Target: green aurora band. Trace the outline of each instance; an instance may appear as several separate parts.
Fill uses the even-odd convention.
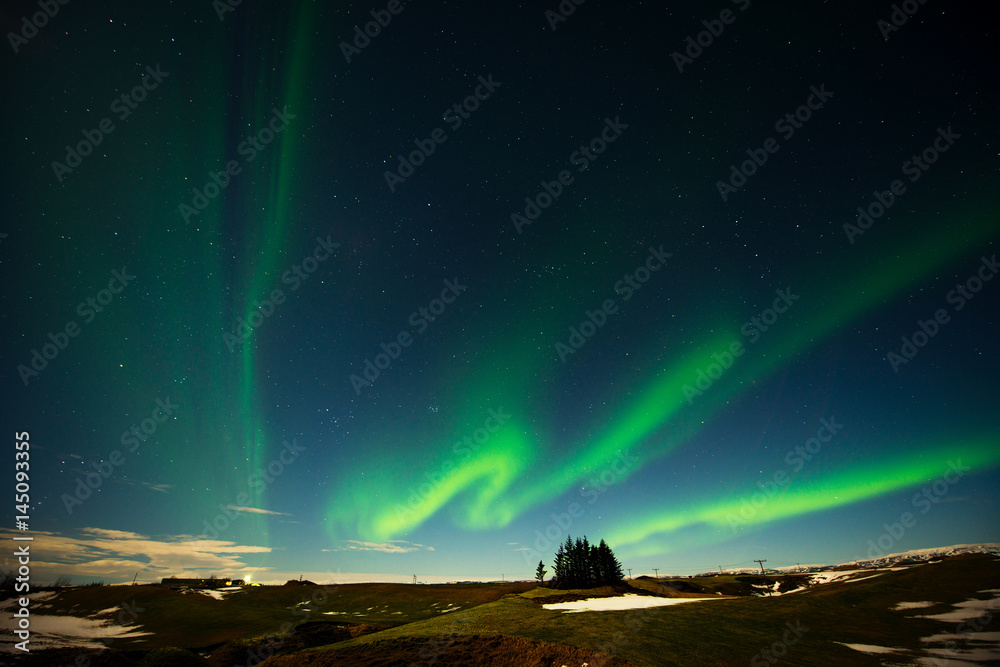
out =
[[[736,536],[734,529],[742,529],[831,509],[922,484],[939,477],[950,470],[951,463],[977,470],[992,468],[1000,462],[1000,437],[993,436],[941,445],[917,447],[919,458],[909,453],[859,465],[823,477],[796,484],[794,476],[783,489],[750,506],[752,511],[746,509],[750,492],[743,497],[705,500],[686,509],[650,513],[630,521],[628,526],[616,530],[607,538],[624,547],[640,544],[632,553],[640,556],[666,553],[670,551],[670,543],[653,540],[648,544],[642,544],[654,536],[661,537],[689,528],[705,528],[700,543],[721,542]],[[754,487],[752,493],[760,492],[759,487]]]
[[[331,537],[339,539],[342,527],[354,531],[363,539],[376,541],[403,537],[448,506],[457,524],[476,531],[503,528],[522,513],[558,496],[606,468],[626,450],[639,461],[625,476],[636,473],[645,464],[665,456],[694,436],[708,419],[791,360],[942,267],[963,259],[995,231],[995,225],[976,209],[954,217],[968,221],[958,232],[936,222],[927,233],[911,235],[887,260],[877,255],[874,240],[848,250],[857,268],[834,281],[817,277],[800,289],[788,280],[800,298],[784,326],[781,320],[704,392],[689,402],[684,389],[732,343],[744,341],[736,324],[747,316],[712,317],[712,325],[724,320],[727,326],[704,326],[713,333],[700,343],[672,351],[674,359],[658,371],[644,389],[625,393],[632,398],[609,419],[599,420],[587,444],[558,464],[537,424],[546,422],[530,389],[530,381],[552,369],[550,341],[536,346],[530,336],[517,337],[521,346],[494,352],[492,370],[468,374],[476,378],[471,389],[464,387],[459,400],[462,427],[441,435],[427,451],[439,452],[430,466],[426,455],[379,476],[377,485],[359,473],[386,465],[373,462],[356,470],[331,498],[327,517]],[[755,524],[795,517],[887,493],[923,482],[950,457],[970,462],[974,471],[996,464],[988,445],[960,446],[936,452],[925,462],[892,461],[841,472],[812,482],[809,489],[796,489],[756,517]],[[694,524],[723,525],[735,501],[710,501],[690,513],[654,512],[638,521],[635,529],[612,536],[617,547]],[[473,454],[459,459],[451,443],[472,432],[488,406],[514,407],[512,421]],[[561,321],[555,328],[536,321],[523,326],[524,331],[563,330],[579,314],[571,309],[546,316]],[[544,455],[547,466],[532,465]],[[653,359],[664,351],[656,348],[648,356]],[[540,312],[526,307],[519,312]]]
[[[164,425],[152,445],[169,454],[170,473],[153,469],[148,476],[190,490],[188,516],[195,519],[191,525],[177,525],[177,531],[204,530],[204,520],[210,524],[222,505],[233,505],[240,494],[247,493],[250,508],[267,507],[266,490],[248,481],[259,476],[276,454],[261,417],[259,383],[264,371],[254,330],[229,349],[220,332],[235,334],[238,316],[247,321],[257,306],[278,285],[290,257],[300,252],[299,239],[290,239],[293,222],[289,207],[295,196],[296,160],[302,133],[293,123],[249,164],[237,152],[238,143],[267,124],[275,107],[294,113],[304,105],[313,5],[301,2],[294,10],[282,15],[292,48],[285,50],[268,36],[273,26],[255,25],[261,47],[274,51],[262,63],[279,62],[283,67],[252,68],[243,66],[254,59],[230,60],[230,55],[244,36],[232,29],[224,41],[205,40],[196,58],[200,62],[231,63],[227,66],[204,68],[203,89],[218,92],[197,110],[203,119],[219,119],[214,127],[205,120],[194,128],[173,130],[187,135],[175,142],[190,149],[180,164],[205,166],[196,175],[178,169],[170,188],[182,187],[189,205],[193,186],[203,187],[208,172],[224,169],[228,160],[237,160],[243,168],[227,186],[227,197],[219,197],[185,224],[196,241],[157,232],[176,225],[177,208],[170,210],[171,219],[150,227],[150,256],[171,256],[179,293],[190,291],[193,276],[183,270],[186,265],[209,267],[199,278],[199,293],[210,295],[204,302],[178,297],[169,321],[185,323],[185,335],[165,342],[158,354],[167,361],[144,375],[163,375],[161,394],[179,405],[176,421]],[[221,539],[268,544],[267,517],[259,512],[246,512]],[[190,98],[169,79],[163,90],[181,118],[190,114]],[[207,442],[225,457],[222,476],[216,469],[189,464],[203,458]],[[233,264],[232,239],[239,239],[240,268],[226,269]],[[231,78],[240,82],[240,96],[225,95]],[[137,325],[158,315],[137,313]],[[207,393],[196,387],[212,387]]]
[[[255,158],[261,162],[254,167],[257,173],[269,175],[265,202],[248,202],[245,214],[251,220],[262,210],[268,212],[255,226],[256,234],[245,234],[247,245],[244,256],[250,265],[247,269],[248,282],[244,291],[247,297],[243,305],[242,317],[247,323],[258,310],[257,299],[264,300],[278,286],[287,261],[290,230],[292,226],[291,203],[294,199],[295,163],[302,134],[290,119],[290,126]],[[289,22],[289,42],[292,46],[287,57],[288,64],[282,69],[270,67],[244,74],[245,90],[261,91],[254,101],[254,111],[250,116],[257,124],[252,131],[266,126],[273,113],[271,108],[286,108],[293,117],[304,105],[305,86],[309,79],[308,68],[309,36],[313,26],[312,13],[316,10],[310,3],[300,3],[294,19]],[[256,395],[257,378],[260,372],[252,328],[239,347],[240,360],[239,407],[246,445],[247,477],[265,469],[272,458]],[[247,488],[253,507],[264,507],[264,492],[254,487]],[[267,537],[263,519],[255,514],[254,533]],[[260,62],[282,62],[282,52],[272,43],[275,52]]]

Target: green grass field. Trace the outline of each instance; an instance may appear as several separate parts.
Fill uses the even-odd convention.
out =
[[[33,607],[34,613],[91,617],[101,611],[116,607],[135,611],[135,624],[153,636],[116,640],[115,647],[148,648],[175,646],[190,648],[206,647],[233,639],[278,633],[284,625],[323,620],[385,626],[394,626],[436,617],[497,600],[507,594],[524,592],[535,586],[529,583],[504,584],[444,584],[440,585],[368,584],[265,586],[243,588],[219,600],[194,591],[182,592],[155,585],[86,587],[67,589]]]
[[[562,595],[613,595],[613,589],[558,591],[528,583],[439,585],[367,584],[252,587],[218,600],[196,592],[183,593],[155,586],[77,588],[65,591],[37,606],[36,613],[87,616],[125,603],[137,610],[136,623],[153,636],[115,640],[114,649],[150,649],[160,647],[212,648],[232,639],[225,659],[206,661],[189,656],[190,661],[171,664],[245,664],[247,654],[233,662],[235,647],[252,647],[296,625],[321,621],[339,631],[333,644],[319,646],[290,637],[272,639],[275,656],[261,663],[269,667],[402,664],[469,665],[635,665],[769,665],[768,657],[790,665],[914,665],[922,650],[943,644],[922,642],[922,638],[949,633],[956,625],[918,617],[951,610],[953,604],[972,598],[991,599],[992,594],[977,592],[1000,589],[1000,558],[978,554],[891,571],[886,569],[867,579],[818,585],[808,590],[775,597],[750,597],[746,574],[659,581],[644,579],[626,582],[649,593],[672,597],[708,596],[719,599],[638,610],[567,613],[542,608],[535,600]],[[891,647],[905,651],[893,656],[864,654],[841,644],[845,643]],[[900,602],[933,601],[935,606],[905,611],[894,610]],[[1000,609],[994,608],[983,632],[1000,631]],[[598,654],[614,656],[614,662],[603,661]]]
[[[312,651],[332,653],[401,637],[421,638],[430,650],[452,634],[477,635],[504,634],[609,653],[636,666],[749,664],[756,657],[769,664],[759,652],[782,640],[790,622],[801,634],[783,657],[791,665],[881,665],[885,659],[849,649],[839,643],[865,644],[918,651],[929,646],[921,638],[948,631],[954,625],[915,617],[950,609],[950,605],[976,596],[976,591],[1000,588],[1000,561],[990,556],[959,558],[900,571],[887,571],[864,581],[830,584],[787,596],[743,598],[684,604],[643,610],[587,612],[568,614],[542,609],[526,596],[515,595],[443,618],[430,619]],[[942,603],[935,607],[906,612],[892,610],[898,602],[926,600]],[[1000,614],[995,614],[987,630],[1000,630]],[[897,664],[911,662],[901,658]]]

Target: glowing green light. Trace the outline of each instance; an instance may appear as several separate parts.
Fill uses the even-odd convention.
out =
[[[545,312],[540,321],[515,324],[508,339],[524,341],[498,348],[483,368],[463,374],[461,383],[444,378],[453,388],[453,405],[468,425],[483,406],[502,405],[521,416],[516,435],[505,436],[474,458],[457,464],[445,480],[433,487],[415,508],[401,512],[394,508],[407,505],[405,489],[421,483],[420,471],[430,468],[426,463],[395,473],[390,484],[358,483],[356,473],[351,479],[352,492],[339,492],[332,498],[328,516],[331,526],[351,526],[367,539],[387,539],[407,534],[449,506],[458,524],[475,530],[502,527],[528,510],[561,495],[608,467],[622,452],[629,452],[638,462],[625,476],[673,451],[697,433],[704,423],[797,355],[819,344],[907,287],[960,256],[993,233],[993,225],[980,216],[960,234],[943,227],[904,243],[887,260],[878,246],[844,249],[844,256],[857,262],[834,281],[822,276],[786,281],[800,300],[755,344],[740,335],[740,321],[754,314],[710,313],[700,343],[651,349],[646,357],[669,359],[654,366],[653,377],[632,394],[610,399],[612,414],[600,414],[586,441],[558,456],[543,429],[553,417],[537,410],[537,380],[563,371],[551,361],[550,340],[538,340],[537,331],[558,332],[580,318],[576,308],[568,307],[553,294],[533,294],[534,305],[523,312]],[[908,485],[929,471],[919,465],[896,464],[899,473],[886,482],[861,470],[786,493],[782,502],[761,513],[757,521],[771,521],[866,498]],[[723,526],[733,506],[712,501],[690,512],[660,514],[649,518],[631,533],[615,536],[622,543],[633,543],[646,537],[694,525]],[[702,392],[693,394],[688,388],[737,342],[745,348]],[[441,457],[447,453],[444,441],[428,450]],[[524,464],[520,457],[531,461],[546,460],[545,469]],[[557,311],[537,304],[563,303]]]
[[[707,500],[683,510],[652,511],[617,529],[609,538],[617,545],[625,546],[639,543],[654,536],[664,536],[688,528],[703,526],[713,531],[717,542],[732,538],[738,530],[810,514],[872,498],[932,481],[948,473],[951,480],[957,483],[955,468],[969,467],[975,473],[1000,464],[1000,438],[982,438],[979,442],[930,447],[926,446],[914,447],[920,454],[896,454],[881,460],[845,469],[818,479],[798,480],[793,478],[785,488],[769,495],[758,488],[750,487],[744,495],[718,500]]]

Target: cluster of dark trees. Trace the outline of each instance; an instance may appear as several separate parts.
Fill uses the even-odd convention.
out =
[[[598,546],[590,544],[586,536],[574,540],[568,535],[566,542],[560,546],[555,556],[554,570],[551,586],[558,589],[577,588],[589,588],[617,583],[623,580],[623,573],[621,565],[610,548],[602,538]],[[543,572],[541,562],[538,568]]]

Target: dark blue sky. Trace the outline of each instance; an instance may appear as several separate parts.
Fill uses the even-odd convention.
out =
[[[30,435],[31,532],[38,554],[37,577],[119,580],[214,573],[275,581],[308,572],[311,579],[529,577],[569,533],[606,540],[632,572],[696,573],[718,567],[829,562],[954,543],[996,542],[997,431],[997,204],[996,55],[982,8],[925,5],[891,31],[892,4],[775,5],[744,2],[583,4],[554,24],[558,3],[336,6],[301,1],[277,8],[187,1],[158,7],[115,2],[97,9],[71,4],[36,22],[37,5],[20,1],[1,15],[8,42],[8,88],[18,92],[4,122],[3,325],[3,424]],[[8,508],[4,534],[20,532]]]

